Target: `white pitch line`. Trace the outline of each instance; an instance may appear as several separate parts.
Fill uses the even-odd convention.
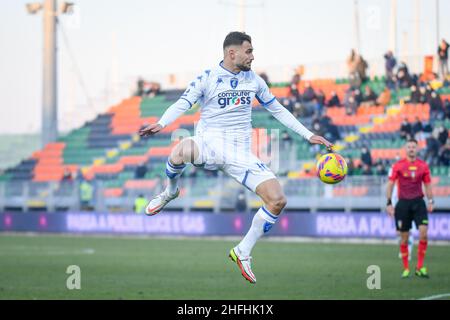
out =
[[[442,294],[436,295],[431,296],[418,299],[419,300],[432,300],[439,299],[445,297],[450,297],[450,293],[446,293]]]

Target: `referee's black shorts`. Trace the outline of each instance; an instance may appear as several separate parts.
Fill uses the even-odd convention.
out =
[[[397,203],[395,207],[395,215],[396,229],[399,231],[406,232],[410,230],[412,226],[412,221],[414,221],[417,229],[421,225],[428,225],[428,214],[425,202],[422,197],[421,198],[409,199],[400,199]]]

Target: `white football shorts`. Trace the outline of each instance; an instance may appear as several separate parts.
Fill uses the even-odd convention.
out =
[[[207,170],[221,170],[251,191],[255,192],[258,185],[267,180],[276,178],[272,170],[251,152],[251,146],[250,141],[251,137],[243,138],[237,136],[225,137],[204,132],[202,135],[196,135],[185,139],[192,139],[196,144],[199,150],[199,156],[192,164],[198,167],[202,167]]]

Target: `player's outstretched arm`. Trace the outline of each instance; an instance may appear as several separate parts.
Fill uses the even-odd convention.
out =
[[[156,134],[169,124],[176,120],[180,116],[192,106],[189,101],[181,97],[178,101],[173,104],[168,108],[160,119],[157,124],[151,124],[143,128],[139,131],[139,135],[142,137],[150,136]]]
[[[279,121],[284,125],[300,135],[313,144],[321,144],[325,146],[331,150],[333,144],[323,137],[321,136],[315,135],[309,130],[299,121],[283,106],[274,98],[273,101],[269,104],[264,105],[265,108]]]
[[[328,148],[330,152],[332,150],[333,144],[323,137],[322,136],[314,135],[309,139],[309,141],[310,143],[315,144],[321,144],[327,147]]]
[[[153,135],[157,133],[163,129],[163,128],[160,124],[156,123],[157,124],[151,124],[143,128],[139,131],[139,135],[142,137],[145,137]]]
[[[156,124],[151,124],[140,130],[139,133],[142,137],[154,135],[160,131],[165,127],[174,121],[194,105],[203,94],[204,90],[205,81],[209,75],[209,70],[205,70],[204,73],[195,79],[177,101],[168,108]]]

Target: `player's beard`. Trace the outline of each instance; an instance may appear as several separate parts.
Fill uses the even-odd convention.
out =
[[[242,71],[250,71],[251,69],[251,67],[249,67],[243,64],[237,64],[236,66]]]

